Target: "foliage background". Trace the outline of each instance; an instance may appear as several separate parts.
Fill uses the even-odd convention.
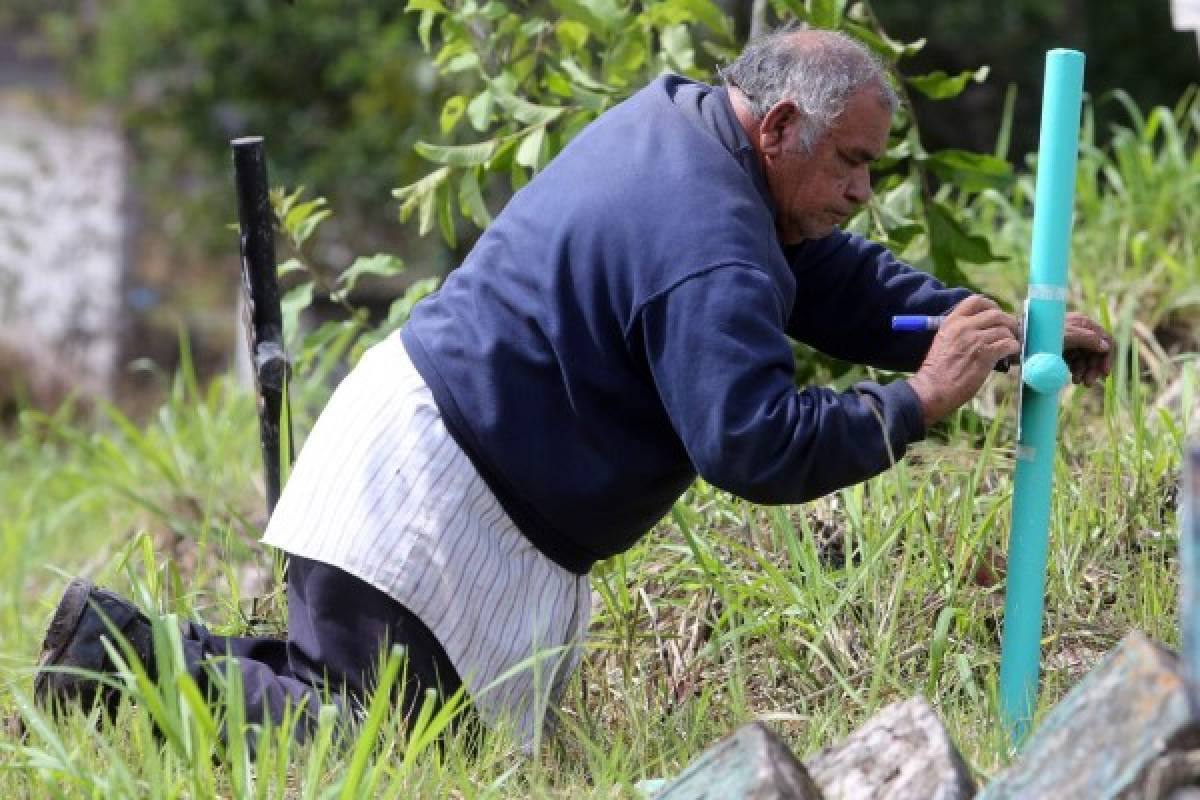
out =
[[[147,354],[171,369],[173,347],[137,353],[138,343],[172,341],[180,319],[191,331],[202,375],[222,368],[231,342],[213,332],[209,314],[229,302],[233,276],[228,266],[233,244],[224,225],[233,220],[227,140],[240,134],[266,134],[273,184],[308,187],[337,210],[310,244],[306,262],[328,281],[360,254],[387,251],[404,256],[416,278],[450,270],[473,240],[472,226],[458,226],[455,246],[449,249],[396,224],[390,189],[411,184],[427,170],[412,146],[419,138],[436,141],[445,101],[459,93],[469,70],[436,65],[422,51],[419,14],[405,13],[405,3],[373,0],[250,0],[234,3],[185,0],[10,0],[0,11],[0,37],[14,57],[52,58],[82,99],[116,107],[127,126],[137,172],[140,230],[135,277],[165,299],[135,339],[131,357]],[[1200,73],[1194,35],[1170,31],[1167,0],[1133,3],[1122,0],[1062,0],[933,4],[909,0],[875,0],[869,8],[897,41],[927,41],[923,49],[899,62],[906,75],[942,70],[952,75],[988,64],[989,80],[969,84],[958,99],[934,101],[912,92],[923,140],[930,150],[954,148],[993,153],[1010,83],[1018,87],[1007,155],[1018,165],[1035,143],[1043,51],[1056,45],[1079,46],[1090,52],[1087,87],[1095,98],[1121,86],[1144,104],[1173,103]],[[708,43],[684,57],[705,75],[750,31],[753,0],[720,0],[733,23],[729,32],[698,25]],[[589,4],[537,2],[525,4],[527,17],[549,18]],[[1098,105],[1097,141],[1106,142],[1109,122],[1121,119],[1112,103]],[[509,187],[484,185],[484,200],[495,211]],[[595,8],[642,10],[655,4],[598,3]],[[773,20],[805,3],[776,3]],[[653,73],[648,59],[633,74]],[[478,28],[487,18],[480,13],[470,25]]]
[[[929,44],[910,62],[912,71],[942,69],[951,72],[987,63],[992,69],[988,82],[970,88],[957,102],[936,104],[917,99],[917,110],[933,147],[955,146],[990,151],[1002,114],[1006,87],[1013,83],[1018,89],[1012,151],[1007,154],[1017,160],[1036,147],[1044,52],[1054,47],[1071,47],[1087,53],[1086,90],[1097,99],[1118,88],[1128,91],[1143,106],[1175,104],[1185,87],[1200,79],[1200,69],[1194,32],[1172,30],[1169,2],[1120,2],[1116,0],[1012,0],[1000,3],[973,2],[938,4],[909,0],[884,0],[873,5],[886,28],[901,39],[927,38]],[[1100,120],[1101,137],[1106,137],[1108,124],[1120,121],[1120,112],[1106,107]]]

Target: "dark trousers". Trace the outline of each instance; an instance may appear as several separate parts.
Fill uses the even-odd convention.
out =
[[[374,688],[383,657],[393,644],[405,647],[407,656],[396,695],[406,715],[420,708],[426,688],[436,689],[443,700],[457,691],[462,683],[439,641],[414,614],[383,592],[336,567],[292,555],[288,569],[288,639],[215,636],[195,622],[185,632],[185,656],[190,672],[204,691],[214,690],[210,669],[223,674],[222,656],[236,657],[241,669],[247,722],[282,721],[286,705],[305,710],[295,733],[301,740],[314,729],[320,704],[329,695],[345,713],[347,704],[356,708]]]

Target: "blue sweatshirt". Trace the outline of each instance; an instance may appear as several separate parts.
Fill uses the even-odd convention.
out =
[[[915,370],[929,347],[933,334],[892,333],[892,314],[943,314],[966,296],[897,261],[885,248],[841,231],[791,247],[780,246],[764,176],[724,89],[666,75],[604,114],[584,130],[505,207],[440,290],[417,305],[402,334],[407,351],[430,387],[447,426],[519,528],[541,552],[572,572],[585,573],[595,561],[626,550],[664,515],[698,474],[716,486],[758,503],[798,503],[868,478],[888,468],[925,432],[919,402],[907,382],[862,382],[847,392],[795,387],[791,337],[840,359],[896,370]]]

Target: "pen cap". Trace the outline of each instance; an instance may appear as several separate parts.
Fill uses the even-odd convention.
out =
[[[940,322],[940,318],[923,315],[896,315],[892,317],[892,323],[891,328],[895,331],[924,331],[937,330]]]

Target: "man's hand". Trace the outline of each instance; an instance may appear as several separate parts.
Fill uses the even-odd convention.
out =
[[[1021,346],[1018,340],[1019,324],[1016,318],[1000,309],[994,301],[982,295],[973,295],[957,305],[945,319],[934,339],[921,367],[908,381],[920,400],[926,427],[932,425],[973,397],[1001,359],[1021,353]]]
[[[1086,316],[1077,312],[1068,312],[1064,320],[1063,356],[1071,370],[1074,383],[1090,387],[1110,373],[1112,363],[1113,341],[1111,335],[1098,324]]]

